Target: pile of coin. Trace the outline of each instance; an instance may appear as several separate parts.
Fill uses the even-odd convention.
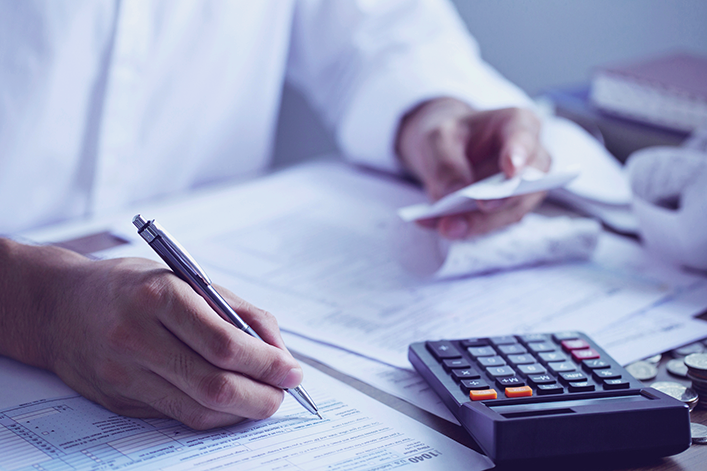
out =
[[[679,400],[688,405],[691,412],[698,403],[699,398],[697,393],[692,389],[678,383],[666,381],[658,381],[651,384],[651,387]]]
[[[684,361],[687,368],[687,378],[692,381],[692,387],[699,396],[701,407],[705,408],[707,405],[707,353],[694,353],[685,357]]]

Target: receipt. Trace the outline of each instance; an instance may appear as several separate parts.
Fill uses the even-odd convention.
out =
[[[398,209],[398,215],[406,222],[475,210],[477,200],[487,200],[498,199],[538,192],[558,188],[567,184],[578,176],[579,172],[571,168],[545,173],[533,167],[526,167],[519,175],[507,179],[503,173],[496,174],[472,184],[446,196],[435,203],[429,204],[419,204],[405,207]]]
[[[626,167],[633,194],[633,207],[639,222],[640,235],[647,249],[664,259],[689,267],[700,269],[707,269],[707,153],[693,149],[670,147],[653,147],[637,151],[629,157]]]
[[[405,234],[399,238],[403,247],[415,248],[414,250],[402,249],[398,258],[408,270],[422,276],[429,276],[436,279],[443,279],[482,274],[491,272],[535,265],[589,259],[595,249],[602,226],[596,221],[588,218],[552,217],[531,213],[525,216],[522,221],[498,230],[484,236],[458,241],[449,241],[438,236],[436,232],[410,225],[400,228]]]

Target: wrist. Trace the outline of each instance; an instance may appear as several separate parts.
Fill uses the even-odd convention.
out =
[[[71,310],[71,300],[76,278],[73,268],[89,261],[84,257],[71,251],[49,246],[29,246],[5,239],[0,239],[0,354],[8,356],[24,363],[51,370],[54,362],[54,347],[60,335],[60,320],[65,312]]]

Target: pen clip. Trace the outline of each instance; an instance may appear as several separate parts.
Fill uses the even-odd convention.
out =
[[[156,239],[160,240],[174,257],[178,259],[184,269],[188,270],[192,275],[201,279],[205,284],[210,285],[211,281],[207,274],[183,247],[163,228],[154,220],[147,221],[138,214],[133,219],[133,223],[138,229],[138,233],[148,244],[152,244]]]

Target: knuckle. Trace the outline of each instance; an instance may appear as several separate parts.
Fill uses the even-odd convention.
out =
[[[208,345],[214,362],[219,365],[223,365],[233,358],[236,357],[241,349],[239,343],[235,341],[232,333],[224,329],[221,329],[214,332],[212,337]]]
[[[206,376],[202,379],[198,387],[198,392],[202,403],[208,407],[221,410],[235,403],[239,395],[237,387],[230,379],[227,373],[223,372],[218,372]]]
[[[120,320],[107,329],[105,340],[109,349],[119,355],[132,355],[139,351],[141,347],[139,338],[136,334],[139,329],[129,321],[125,320]]]
[[[273,390],[272,391],[261,395],[258,399],[257,407],[254,411],[254,415],[253,419],[264,419],[269,417],[276,413],[282,403],[284,391],[278,390]]]

